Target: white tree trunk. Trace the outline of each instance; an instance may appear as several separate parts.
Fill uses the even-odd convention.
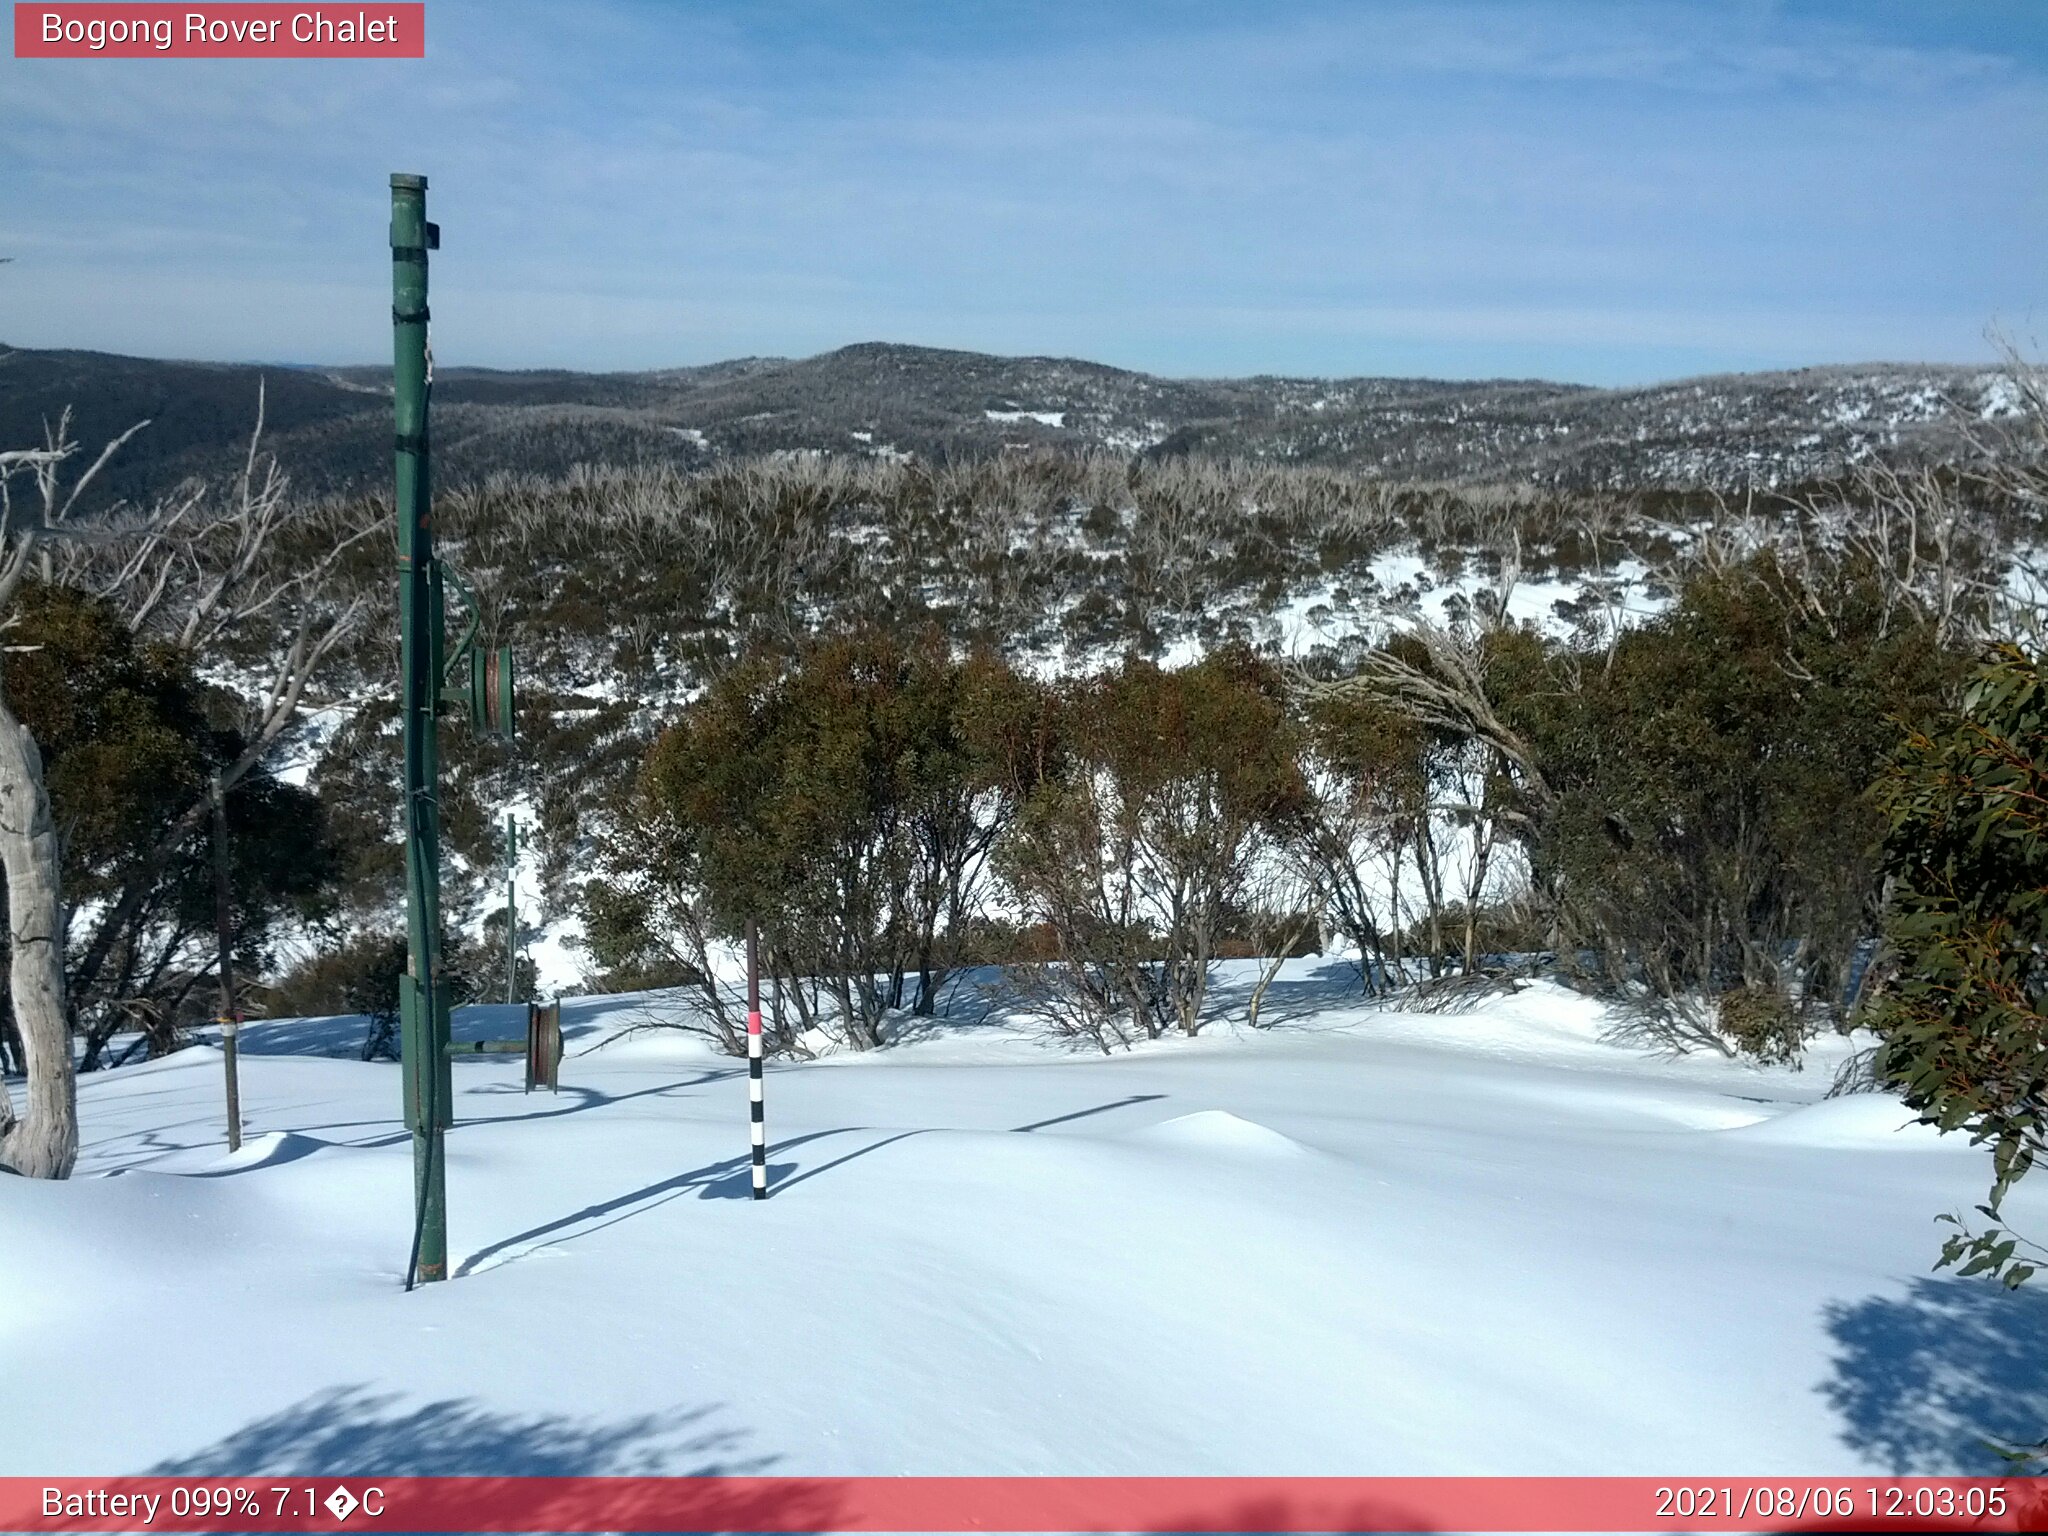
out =
[[[78,1150],[75,1067],[66,1006],[61,940],[63,930],[57,841],[44,781],[42,759],[32,736],[0,697],[0,865],[5,871],[10,939],[9,980],[12,1007],[22,1045],[27,1078],[26,1107],[16,1120],[11,1102],[0,1108],[0,1163],[30,1177],[61,1179],[70,1175]]]

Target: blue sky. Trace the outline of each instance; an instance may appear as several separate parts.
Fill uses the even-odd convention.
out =
[[[425,61],[0,60],[0,283],[0,341],[183,357],[343,362],[388,356],[387,173],[425,171],[444,238],[432,280],[437,358],[491,366],[660,367],[748,354],[804,355],[862,339],[1080,356],[1159,372],[1536,376],[1609,384],[1820,361],[1989,359],[1988,326],[2029,347],[2048,330],[2048,6],[2024,0],[1913,4],[1283,3],[599,3],[429,0]]]

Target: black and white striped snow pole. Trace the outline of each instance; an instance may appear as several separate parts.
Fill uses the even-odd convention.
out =
[[[767,1172],[765,1146],[764,1070],[762,1020],[760,1002],[757,924],[749,918],[746,934],[748,998],[747,1024],[752,1196],[756,1201],[767,1198]]]

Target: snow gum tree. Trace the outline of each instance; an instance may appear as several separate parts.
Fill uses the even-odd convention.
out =
[[[1416,846],[1429,810],[1429,785],[1425,765],[1426,730],[1408,716],[1363,692],[1311,695],[1300,708],[1305,798],[1290,849],[1316,889],[1326,894],[1328,918],[1362,957],[1361,980],[1368,995],[1393,988],[1402,972],[1403,879],[1423,853]]]
[[[331,591],[327,580],[342,557],[377,525],[370,517],[323,531],[320,546],[289,562],[271,560],[273,544],[297,512],[275,463],[259,459],[261,396],[255,431],[239,477],[225,493],[197,480],[141,512],[119,506],[82,516],[82,500],[108,462],[145,421],[108,443],[82,474],[66,482],[65,469],[78,453],[67,413],[47,434],[42,448],[0,451],[0,629],[20,641],[29,593],[40,586],[62,587],[104,606],[136,642],[195,677],[204,660],[256,681],[248,695],[216,690],[202,745],[225,790],[251,777],[299,721],[301,700],[315,671],[353,631],[368,595]],[[73,1042],[83,1000],[111,1006],[132,995],[135,979],[162,971],[145,942],[178,889],[174,871],[211,820],[213,771],[172,798],[141,828],[143,844],[125,852],[105,902],[85,920],[66,909],[64,851],[36,726],[0,680],[0,865],[8,879],[8,995],[27,1084],[24,1107],[0,1090],[0,1164],[36,1177],[68,1177],[78,1146]]]
[[[1595,948],[1610,979],[1645,982],[1662,1005],[1657,1016],[1672,1041],[1767,1055],[1793,1053],[1811,1022],[1840,1013],[1857,945],[1878,930],[1884,888],[1876,851],[1882,827],[1867,797],[1903,721],[1936,715],[1958,676],[1958,660],[1924,623],[1880,625],[1881,587],[1849,578],[1829,584],[1825,617],[1767,552],[1746,564],[1694,577],[1671,612],[1624,635],[1602,668],[1575,667],[1570,655],[1552,661],[1549,687],[1527,689],[1511,707],[1540,749],[1557,800],[1541,825],[1535,863],[1552,875],[1567,939]]]
[[[1884,876],[1876,850],[1883,826],[1868,797],[1903,722],[1934,719],[1955,693],[1965,658],[1932,611],[1901,599],[1894,575],[1855,552],[1833,560],[1767,547],[1690,568],[1670,610],[1585,647],[1497,621],[1463,628],[1420,624],[1367,653],[1350,677],[1304,688],[1314,812],[1303,848],[1325,869],[1335,909],[1364,951],[1370,934],[1347,910],[1367,888],[1344,877],[1378,848],[1382,867],[1406,856],[1413,877],[1383,876],[1387,905],[1411,890],[1420,909],[1408,932],[1437,970],[1460,917],[1464,972],[1475,969],[1483,919],[1631,1003],[1632,1031],[1663,1047],[1795,1060],[1812,1028],[1848,1012],[1847,985],[1883,917]],[[1529,921],[1482,909],[1490,856],[1511,849],[1524,876]],[[1450,888],[1464,846],[1465,891]]]
[[[1909,734],[1878,788],[1894,902],[1887,930],[1893,976],[1873,1019],[1886,1038],[1877,1066],[1927,1122],[1966,1133],[1993,1151],[1993,1185],[1980,1213],[1994,1224],[1984,1232],[1961,1231],[1945,1244],[1941,1265],[1962,1263],[1962,1274],[1990,1274],[2016,1287],[2035,1271],[2018,1254],[2039,1249],[1999,1227],[2001,1201],[2048,1145],[2048,680],[2038,659],[2005,645],[1977,673],[1956,719]]]
[[[982,905],[990,852],[1016,804],[1005,787],[1029,776],[1031,689],[993,657],[956,658],[935,632],[907,640],[874,629],[802,647],[788,663],[760,655],[731,669],[654,743],[633,793],[612,862],[625,877],[623,897],[602,896],[599,928],[623,958],[659,949],[696,978],[716,1027],[729,1034],[729,1001],[716,985],[714,945],[736,939],[749,919],[759,923],[768,959],[803,1027],[820,1023],[812,987],[819,987],[847,1043],[864,1050],[881,1043],[884,1012],[905,1008],[929,1014]]]
[[[179,1045],[183,1027],[214,1014],[216,1000],[205,986],[218,960],[211,835],[188,838],[168,861],[154,857],[161,834],[208,785],[214,767],[238,757],[244,744],[232,721],[233,701],[195,675],[190,656],[137,638],[114,606],[71,588],[35,581],[16,598],[10,649],[0,659],[8,705],[37,742],[60,844],[60,872],[66,900],[67,998],[75,1032],[83,1038],[82,1072],[101,1066],[116,1034],[133,1033],[128,1050],[161,1054]],[[336,860],[320,798],[256,766],[226,791],[230,934],[241,977],[263,974],[275,925],[288,913],[306,921],[324,917]],[[80,909],[100,914],[120,905],[132,887],[145,894],[92,984],[76,983],[68,968],[79,952],[69,936],[94,924]]]
[[[1050,967],[1019,967],[1017,979],[1056,1023],[1103,1044],[1200,1029],[1219,942],[1263,860],[1278,860],[1281,841],[1306,813],[1308,801],[1283,679],[1278,670],[1246,651],[1228,647],[1188,667],[1166,670],[1139,659],[1065,689],[1060,708],[1063,751],[1058,766],[1025,801],[1002,858],[1010,886],[1028,918],[1053,938],[1058,958]]]

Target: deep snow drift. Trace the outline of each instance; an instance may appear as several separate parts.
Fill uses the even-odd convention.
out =
[[[1979,1437],[2048,1432],[2048,1297],[1931,1275],[1940,1214],[1982,1198],[1987,1155],[1918,1127],[1886,1097],[1823,1100],[1840,1042],[1798,1074],[1605,1045],[1598,1006],[1544,983],[1462,1014],[1401,1014],[1354,1007],[1344,965],[1302,960],[1275,985],[1266,1032],[1231,1027],[1108,1057],[1074,1054],[1000,1027],[945,1029],[871,1056],[770,1068],[771,1200],[747,1200],[744,1066],[670,1032],[633,1032],[636,1000],[572,1001],[560,1095],[522,1095],[517,1060],[460,1060],[448,1166],[453,1282],[403,1295],[411,1175],[395,1066],[347,1060],[350,1026],[316,1021],[251,1026],[242,1076],[250,1143],[224,1154],[218,1053],[206,1048],[83,1080],[81,1176],[62,1186],[0,1178],[0,1379],[35,1386],[4,1410],[0,1473],[590,1472],[1334,1474],[1595,1473],[1716,1476],[1996,1470]],[[2022,1229],[2048,1230],[2048,1191],[2022,1187],[2010,1209]]]

